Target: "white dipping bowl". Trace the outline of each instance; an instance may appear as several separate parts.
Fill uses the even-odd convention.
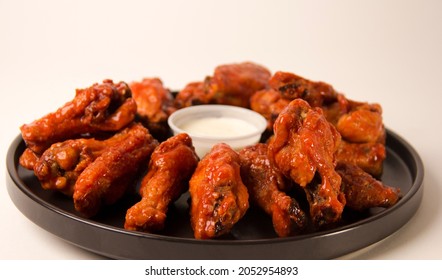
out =
[[[267,125],[266,119],[258,113],[248,109],[240,107],[225,105],[197,105],[178,110],[169,116],[168,123],[174,135],[181,133],[187,133],[192,139],[197,154],[201,158],[210,151],[213,146],[218,143],[226,143],[233,149],[238,151],[244,147],[258,143]]]

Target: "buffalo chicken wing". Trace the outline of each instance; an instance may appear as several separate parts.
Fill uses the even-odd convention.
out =
[[[335,126],[342,138],[336,156],[339,162],[356,164],[375,177],[379,177],[382,173],[382,164],[385,158],[385,137],[386,133],[382,118],[382,109],[380,105],[375,103],[359,102],[348,99],[343,94],[339,93],[330,85],[323,82],[316,82],[308,80],[291,73],[278,71],[274,74],[269,81],[270,88],[259,91],[252,95],[251,100],[251,109],[259,113],[265,117],[268,122],[268,131],[273,133],[273,126],[275,121],[278,116],[293,99],[299,98],[308,102],[310,106],[321,108],[326,119]]]
[[[270,87],[281,93],[282,97],[291,100],[300,98],[308,102],[313,107],[320,107],[325,104],[335,101],[337,96],[337,93],[332,86],[326,83],[322,82],[311,81],[292,73],[278,71],[273,75],[269,81]]]
[[[250,103],[250,97],[257,91],[266,88],[271,74],[265,67],[249,62],[243,62],[245,63],[221,65],[216,68],[213,76],[208,81],[209,84],[208,89],[210,98],[213,103],[239,106],[248,108]]]
[[[126,191],[133,183],[140,166],[147,160],[158,143],[151,135],[146,128],[139,124],[135,124],[127,129],[127,135],[124,140],[113,145],[108,146],[101,154],[80,173],[74,186],[74,190],[73,197],[75,209],[87,217],[91,217],[98,213],[102,205],[107,205],[115,203]]]
[[[381,177],[383,170],[383,163],[386,157],[386,149],[384,144],[380,143],[373,142],[363,143],[353,143],[342,140],[335,155],[338,162],[341,163],[352,164],[357,166],[361,168],[366,172],[376,177]]]
[[[281,237],[289,236],[302,230],[306,225],[307,217],[304,212],[300,207],[296,199],[289,196],[281,190],[286,188],[287,180],[271,163],[268,157],[267,144],[260,143],[244,148],[239,152],[241,160],[241,173],[244,183],[247,187],[251,201],[255,203],[260,207],[268,214],[272,217],[272,221],[275,232]]]
[[[335,170],[336,162],[334,155],[340,142],[340,135],[336,130],[325,118],[320,107],[312,108],[305,100],[295,99],[290,103],[278,117],[274,126],[274,135],[269,142],[269,157],[282,173],[304,188],[310,207],[310,215],[315,225],[320,226],[336,222],[340,219],[345,203],[345,199],[340,189],[341,183],[341,178]]]
[[[163,85],[162,81],[157,78],[145,78],[139,82],[131,82],[130,87],[133,98],[136,102],[137,106],[137,115],[141,122],[148,128],[150,132],[156,139],[164,140],[169,136],[169,128],[167,124],[167,120],[170,114],[172,114],[175,110],[174,103],[174,99],[171,92],[166,88]]]
[[[342,179],[342,188],[346,198],[346,207],[355,210],[360,211],[375,207],[382,207],[387,208],[393,206],[400,198],[400,190],[389,186],[384,185],[381,181],[377,180],[356,165],[339,163],[336,170],[340,175]]]
[[[188,135],[183,133],[172,137],[160,144],[153,152],[149,163],[148,172],[144,177],[141,183],[140,192],[142,199],[128,210],[126,214],[125,223],[124,227],[129,230],[136,230],[150,232],[154,232],[163,229],[169,204],[172,203],[188,190],[188,183],[198,162],[198,157],[192,144],[192,140]]]
[[[193,82],[189,84],[176,96],[175,103],[178,108],[202,104],[220,104],[238,106],[248,108],[250,107],[250,98],[255,92],[268,87],[268,81],[271,75],[268,69],[260,65],[249,62],[221,65],[215,68],[213,76],[207,76],[203,82]]]
[[[189,187],[191,202],[190,218],[195,238],[200,239],[206,239],[218,237],[229,232],[233,227],[245,214],[249,206],[249,197],[247,189],[241,178],[240,171],[240,159],[238,153],[234,151],[231,147],[224,143],[220,143],[215,145],[212,149],[199,163],[190,181]]]
[[[174,96],[158,78],[147,78],[129,85],[123,82],[116,83],[108,79],[76,91],[75,97],[57,110],[19,128],[26,147],[19,159],[20,165],[33,171],[43,188],[61,192],[72,198],[75,209],[85,217],[97,215],[103,206],[115,203],[132,187],[140,183],[140,200],[127,210],[124,223],[124,229],[148,232],[160,231],[165,227],[169,208],[184,192],[189,191],[190,225],[196,239],[217,238],[230,233],[235,236],[234,226],[246,213],[250,204],[261,208],[272,220],[274,230],[279,237],[290,236],[296,233],[339,225],[344,209],[360,212],[375,207],[392,207],[401,197],[400,190],[383,184],[380,180],[386,155],[386,131],[382,118],[381,105],[349,100],[327,83],[312,81],[291,73],[279,71],[272,76],[269,70],[254,62],[219,65],[211,75],[200,81],[190,83]],[[190,136],[184,133],[172,137],[166,120],[177,109],[202,104],[222,104],[250,108],[267,118],[267,131],[262,136],[260,143],[235,151],[225,143],[218,143],[200,160],[196,154]]]
[[[197,105],[208,104],[210,100],[208,95],[206,92],[206,87],[204,82],[197,81],[199,82],[193,82],[189,83],[180,91],[179,91],[174,100],[176,108],[182,108]]]
[[[79,175],[96,159],[108,149],[117,145],[120,145],[129,140],[137,130],[141,130],[140,125],[134,125],[129,128],[127,128],[107,139],[103,140],[99,140],[92,138],[87,138],[71,139],[53,144],[43,153],[41,157],[37,159],[33,169],[36,176],[44,189],[50,189],[57,190],[71,196],[73,195],[74,187]]]
[[[39,155],[52,144],[58,142],[77,137],[81,135],[102,132],[116,132],[128,125],[134,119],[137,107],[135,102],[132,98],[130,89],[126,83],[122,82],[115,84],[110,80],[105,80],[100,84],[95,84],[88,88],[84,89],[78,89],[74,99],[63,106],[56,111],[45,116],[31,123],[21,126],[21,130],[22,136],[28,148]]]
[[[283,98],[279,92],[273,89],[264,89],[257,92],[251,96],[250,103],[250,108],[254,111],[262,115],[267,121],[267,131],[273,132],[273,126],[275,121],[278,116],[283,110],[290,102],[290,100]]]

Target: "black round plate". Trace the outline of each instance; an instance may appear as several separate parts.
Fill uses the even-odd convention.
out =
[[[9,148],[7,156],[7,186],[10,197],[20,211],[29,219],[46,230],[82,248],[110,258],[123,259],[329,259],[338,257],[365,247],[386,238],[407,223],[417,210],[422,200],[424,169],[421,159],[414,149],[403,139],[391,131],[387,129],[387,158],[384,163],[384,172],[381,179],[385,184],[401,188],[403,197],[396,205],[388,209],[372,209],[364,213],[353,213],[346,210],[341,223],[334,228],[280,239],[275,235],[270,218],[257,209],[250,208],[242,220],[237,224],[229,235],[217,240],[194,240],[188,213],[188,196],[184,195],[169,209],[167,225],[164,231],[159,234],[150,234],[125,230],[123,227],[126,210],[140,199],[135,195],[127,195],[114,206],[103,209],[98,216],[92,219],[82,218],[74,209],[72,199],[56,192],[43,190],[32,172],[21,167],[18,162],[20,156],[26,147],[19,134]]]

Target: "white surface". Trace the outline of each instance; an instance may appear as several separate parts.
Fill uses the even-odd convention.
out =
[[[289,71],[314,80],[321,80],[329,83],[352,99],[380,103],[383,107],[385,125],[407,140],[420,153],[425,165],[425,188],[422,206],[408,224],[388,239],[363,251],[343,257],[369,259],[442,259],[442,226],[441,181],[442,136],[440,127],[442,96],[440,81],[442,77],[442,1],[350,1],[190,1],[49,1],[0,1],[0,31],[1,149],[1,182],[5,182],[5,154],[11,142],[19,133],[19,126],[56,109],[74,96],[74,90],[108,78],[127,81],[138,80],[144,77],[159,76],[169,88],[178,89],[191,81],[201,80],[220,64],[250,60],[265,65],[273,72],[280,70]],[[0,259],[95,259],[100,257],[69,244],[36,226],[19,212],[11,201],[4,185],[0,188],[1,229],[0,234]]]

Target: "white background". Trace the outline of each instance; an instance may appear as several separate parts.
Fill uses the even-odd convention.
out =
[[[72,98],[76,88],[83,88],[107,78],[129,82],[144,77],[159,76],[170,89],[181,89],[187,82],[201,80],[218,65],[249,60],[264,65],[274,72],[280,70],[296,73],[310,79],[328,82],[351,99],[380,103],[383,107],[384,124],[404,138],[419,152],[425,165],[424,196],[421,207],[409,223],[388,239],[375,246],[344,257],[366,259],[442,259],[441,163],[442,153],[441,113],[442,93],[441,85],[442,71],[442,0],[402,1],[398,0],[356,1],[347,0],[327,1],[231,1],[198,1],[194,0],[178,1],[84,1],[15,1],[0,0],[0,81],[1,107],[0,230],[0,259],[96,259],[101,257],[69,244],[35,225],[20,213],[10,199],[5,186],[5,164],[6,152],[13,139],[18,135],[20,126],[53,111]]]

